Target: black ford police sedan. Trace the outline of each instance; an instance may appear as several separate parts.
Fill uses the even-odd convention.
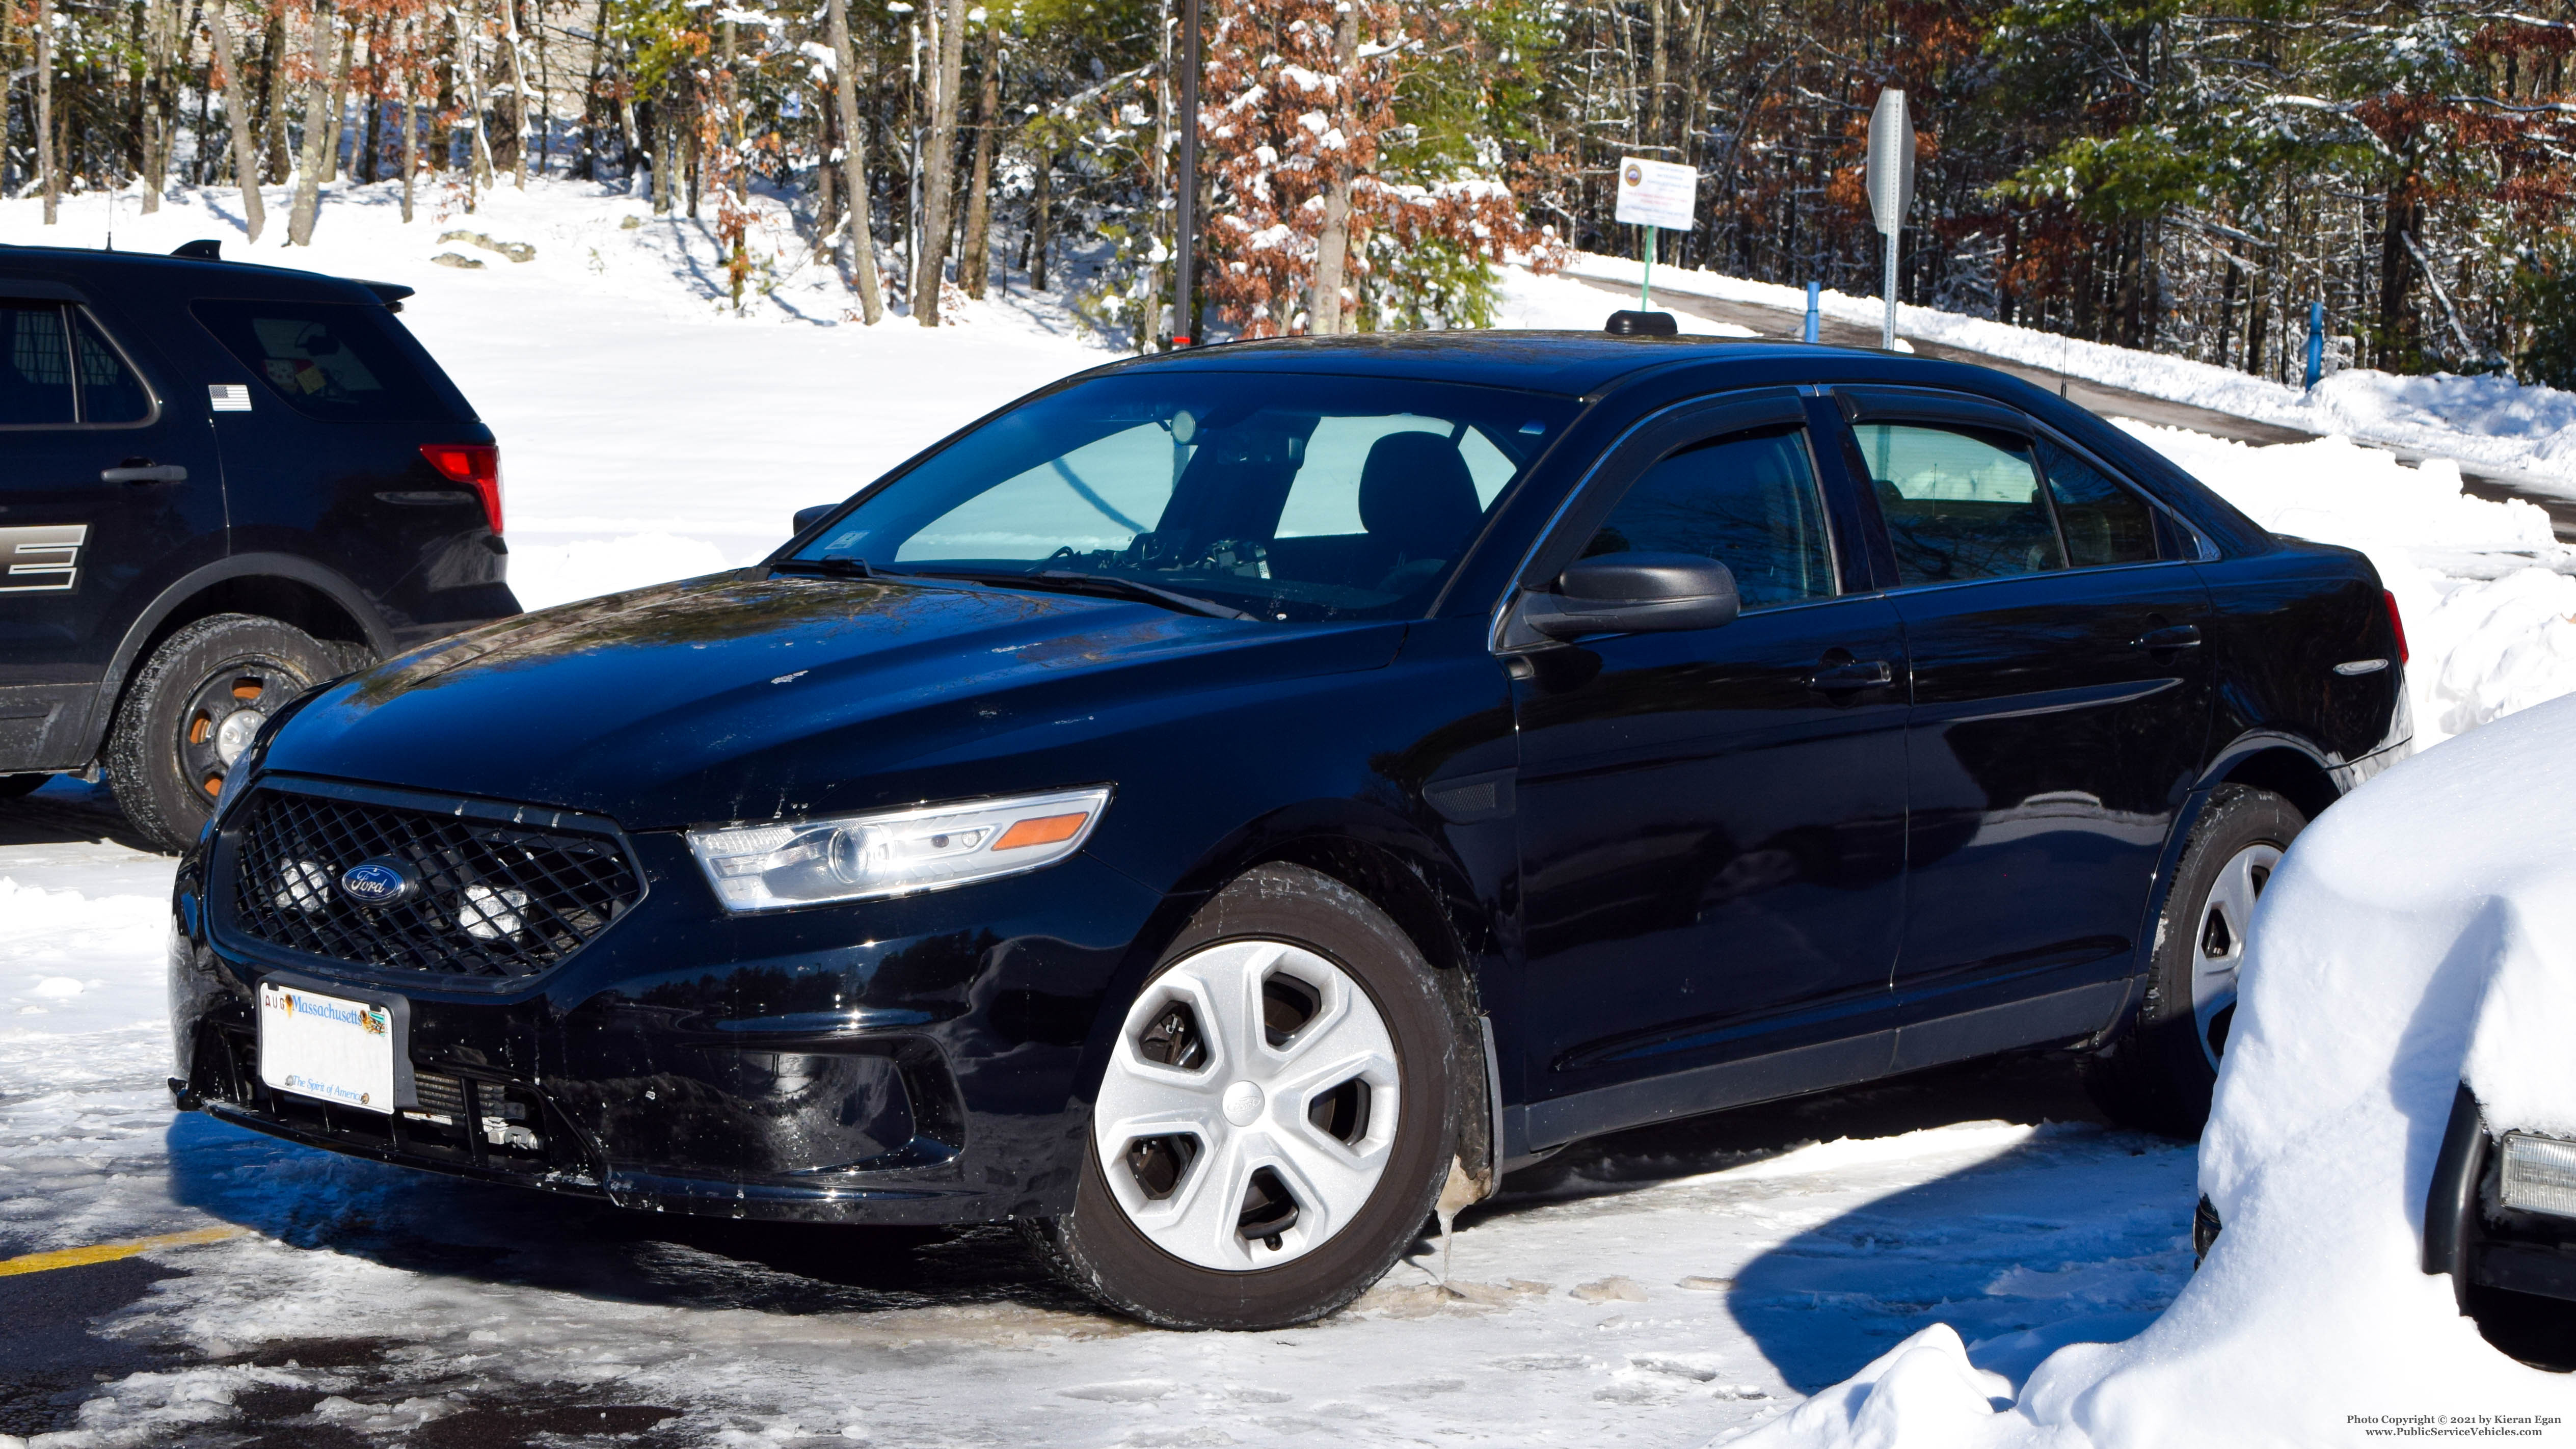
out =
[[[2268,536],[2167,462],[2084,411],[1990,370],[1828,348],[1579,335],[1448,334],[1230,345],[1096,369],[1008,406],[802,523],[764,565],[491,624],[306,697],[261,736],[179,876],[173,961],[180,1100],[247,1127],[391,1161],[670,1211],[876,1224],[1013,1220],[1074,1283],[1151,1323],[1256,1328],[1326,1314],[1369,1286],[1443,1207],[1584,1136],[2018,1048],[2087,1048],[2099,1092],[2127,1120],[2189,1133],[2206,1109],[2255,896],[2299,825],[2405,748],[2399,620],[2356,554]]]

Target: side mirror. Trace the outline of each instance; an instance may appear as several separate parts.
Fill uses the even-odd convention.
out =
[[[791,537],[800,535],[841,505],[837,503],[805,507],[794,512]]]
[[[1588,634],[1670,631],[1712,628],[1733,621],[1741,610],[1733,573],[1722,563],[1704,556],[1666,553],[1618,553],[1585,558],[1566,568],[1550,590],[1525,593],[1520,612],[1525,625],[1548,638],[1565,640]]]

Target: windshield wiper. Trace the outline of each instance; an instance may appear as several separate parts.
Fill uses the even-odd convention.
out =
[[[871,579],[880,577],[862,557],[827,557],[819,559],[788,559],[770,565],[772,572],[814,573],[836,578]]]
[[[1064,570],[1042,570],[1026,573],[998,570],[955,570],[925,569],[907,571],[923,576],[958,578],[972,581],[1041,588],[1052,587],[1066,592],[1099,594],[1158,604],[1175,610],[1210,617],[1230,619],[1251,619],[1259,617],[1206,599],[1119,576]]]

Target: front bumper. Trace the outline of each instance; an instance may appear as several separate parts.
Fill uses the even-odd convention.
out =
[[[236,1124],[331,1151],[654,1210],[824,1222],[962,1223],[1067,1209],[1084,1152],[1088,1089],[1106,1006],[1143,974],[1162,922],[1186,910],[1087,855],[1023,877],[894,900],[736,918],[722,912],[676,833],[629,837],[650,888],[641,904],[552,970],[530,980],[449,977],[332,962],[246,937],[219,899],[228,847],[219,833],[183,862],[175,895],[170,974],[179,1102]],[[390,1115],[330,1105],[266,1087],[257,1072],[257,983],[279,973],[352,997],[403,999],[403,1052],[419,1087]]]
[[[2429,1192],[2424,1226],[2423,1267],[2427,1275],[2451,1274],[2462,1313],[2472,1313],[2474,1288],[2493,1288],[2576,1304],[2576,1218],[2515,1210],[2502,1205],[2495,1140],[2470,1089],[2464,1084],[2458,1089]]]

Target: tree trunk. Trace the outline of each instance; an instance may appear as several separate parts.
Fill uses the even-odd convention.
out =
[[[1344,128],[1345,146],[1333,159],[1331,177],[1323,196],[1323,225],[1319,235],[1309,309],[1312,335],[1334,335],[1343,330],[1342,293],[1347,259],[1353,169],[1348,148],[1349,128],[1356,124],[1356,114],[1350,104],[1355,84],[1359,32],[1359,4],[1354,0],[1341,11],[1336,41],[1337,119]]]
[[[1646,97],[1642,109],[1646,132],[1645,141],[1660,149],[1666,142],[1666,86],[1668,61],[1667,26],[1667,9],[1672,0],[1648,0],[1651,17],[1649,71]]]
[[[467,210],[473,210],[474,185],[489,186],[495,180],[496,170],[489,145],[487,117],[479,70],[474,53],[474,39],[480,25],[469,27],[468,6],[460,5],[452,12],[458,37],[457,70],[464,84],[466,105],[472,123]]]
[[[513,153],[514,187],[523,191],[527,177],[527,146],[528,92],[521,53],[521,37],[515,14],[518,0],[498,0],[503,22],[504,45],[512,88],[511,106],[512,126],[511,149]]]
[[[321,179],[325,182],[338,181],[340,147],[343,136],[349,81],[359,36],[357,26],[353,23],[341,41],[338,63],[330,78],[326,141],[323,154]]]
[[[330,67],[328,63],[334,37],[335,7],[332,0],[317,0],[313,7],[311,51],[316,63],[308,94],[307,115],[289,223],[289,244],[299,246],[310,244],[318,209],[318,195],[329,132],[326,110],[330,94]]]
[[[286,108],[281,99],[282,90],[288,83],[283,73],[288,43],[284,6],[272,12],[264,35],[259,96],[259,121],[265,145],[264,180],[272,185],[285,182],[290,173]]]
[[[419,133],[421,124],[414,98],[414,80],[406,75],[402,88],[399,109],[402,130],[400,153],[400,164],[402,172],[401,213],[403,222],[407,224],[413,221],[416,177],[419,169]],[[417,43],[418,37],[416,29],[412,38]]]
[[[852,278],[859,295],[863,322],[871,327],[883,319],[884,303],[874,253],[870,197],[864,161],[864,135],[856,97],[855,63],[847,19],[847,0],[827,0],[828,39],[835,57],[835,105],[842,146],[841,162],[846,203]]]
[[[38,164],[41,179],[43,224],[49,226],[57,223],[58,195],[52,114],[53,87],[51,34],[52,0],[37,0],[33,63],[36,71]]]
[[[1041,149],[1036,159],[1032,205],[1032,229],[1030,259],[1030,288],[1033,293],[1046,291],[1050,227],[1052,155]]]
[[[144,10],[146,31],[145,56],[146,69],[142,93],[144,112],[142,143],[142,213],[157,213],[166,179],[171,133],[168,80],[172,66],[169,38],[173,0],[149,0]]]
[[[226,0],[212,0],[203,13],[215,46],[217,63],[224,74],[225,109],[233,144],[236,181],[240,185],[248,242],[256,244],[264,227],[264,208],[259,189],[261,162],[252,126],[252,110],[232,33],[225,12]]]
[[[915,320],[922,326],[938,326],[946,244],[951,226],[959,104],[968,0],[946,0],[934,70],[935,100],[930,144],[922,164],[923,211],[911,298]]]
[[[362,144],[364,149],[364,165],[359,165],[357,156],[353,151],[352,174],[361,184],[373,184],[381,179],[385,61],[390,43],[395,42],[397,34],[388,20],[380,16],[368,45],[372,76],[369,93],[364,99],[367,112],[367,123]]]
[[[986,295],[990,247],[991,214],[990,201],[991,172],[1001,119],[1000,114],[1001,24],[999,16],[988,12],[981,58],[982,74],[978,108],[978,127],[971,171],[962,249],[959,264],[961,283],[969,297],[980,300]]]

